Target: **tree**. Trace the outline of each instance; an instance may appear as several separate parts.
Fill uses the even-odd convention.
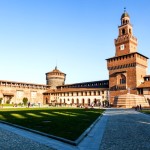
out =
[[[26,105],[27,105],[28,99],[29,98],[24,97],[23,100],[23,104]]]
[[[0,98],[0,104],[2,104],[2,102],[3,98]]]

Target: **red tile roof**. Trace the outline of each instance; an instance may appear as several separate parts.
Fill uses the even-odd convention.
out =
[[[146,81],[142,83],[136,88],[150,88],[150,81]]]
[[[108,88],[101,89],[103,88],[62,88],[64,89],[60,89],[52,90],[52,89],[45,92],[43,93],[56,93],[69,92],[73,92],[86,91],[94,91],[105,90]]]

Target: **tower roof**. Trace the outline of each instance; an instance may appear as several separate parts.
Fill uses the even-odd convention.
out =
[[[121,17],[121,19],[125,17],[130,17],[128,13],[126,12],[126,8],[124,8],[124,12]]]
[[[51,72],[63,73],[61,71],[57,69],[57,65],[54,70]]]
[[[126,12],[124,12],[121,17],[121,19],[125,17],[130,17],[128,13]]]
[[[57,73],[66,74],[57,69],[57,65],[54,70],[51,71],[46,73],[46,74],[53,73]]]

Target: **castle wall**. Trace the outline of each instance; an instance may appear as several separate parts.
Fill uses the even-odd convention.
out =
[[[5,81],[0,81],[0,97],[3,98],[3,103],[7,103],[14,104],[14,103],[18,104],[24,102],[22,101],[24,97],[28,98],[28,102],[33,103],[39,103],[39,101],[42,105],[43,103],[43,92],[44,92],[50,88],[51,87],[49,87],[45,85],[33,84],[17,82]]]

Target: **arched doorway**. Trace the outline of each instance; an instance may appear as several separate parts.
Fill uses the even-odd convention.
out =
[[[79,99],[76,100],[77,108],[79,105]]]
[[[92,105],[91,104],[91,100],[89,98],[88,100],[88,106]]]
[[[83,98],[82,100],[82,104],[84,107],[85,103],[85,100]]]
[[[74,104],[74,99],[72,99],[72,104]]]
[[[48,98],[46,96],[46,100],[45,101],[47,105],[49,102]]]

